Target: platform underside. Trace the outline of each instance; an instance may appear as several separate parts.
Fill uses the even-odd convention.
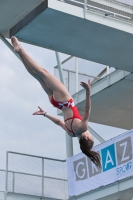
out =
[[[44,1],[42,0],[0,0],[0,33],[4,34],[8,37],[10,29],[16,25],[21,20],[30,13],[39,5]]]
[[[121,26],[117,28],[116,23],[118,20],[107,18],[99,16],[95,13],[87,13],[87,19],[83,19],[83,8],[78,8],[75,6],[67,4],[54,0],[53,1],[49,0],[44,1],[40,0],[34,1],[29,0],[29,1],[12,0],[12,2],[7,0],[4,2],[0,0],[1,5],[0,10],[0,33],[11,36],[16,35],[21,41],[57,51],[103,64],[113,67],[125,70],[126,71],[133,72],[133,25],[122,22]],[[100,23],[96,23],[96,17],[98,21],[98,19],[101,17]],[[46,5],[42,9],[42,2]],[[32,12],[36,9],[37,7],[37,12]],[[91,20],[87,20],[90,15]],[[130,31],[129,31],[128,27],[130,25]],[[106,24],[110,25],[104,25],[106,20]],[[117,23],[121,25],[121,22]],[[95,19],[93,22],[93,18]]]
[[[44,11],[37,17],[33,20],[26,26],[16,33],[16,36],[22,41],[33,44],[60,52],[64,53],[89,60],[94,61],[98,63],[105,64],[117,68],[123,69],[127,71],[133,72],[133,35],[113,28],[109,27],[90,21],[61,12],[53,9],[48,8]]]

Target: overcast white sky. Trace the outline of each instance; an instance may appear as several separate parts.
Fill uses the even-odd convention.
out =
[[[44,92],[40,85],[26,70],[23,65],[13,53],[6,47],[4,43],[0,39],[0,162],[0,169],[4,169],[5,165],[6,151],[12,151],[30,154],[61,159],[66,159],[65,144],[65,135],[64,130],[59,127],[47,119],[41,116],[32,116],[32,113],[38,110],[38,105],[42,107],[46,111],[51,114],[59,118],[63,118],[56,115],[57,111],[49,102],[47,96]],[[23,43],[23,46],[34,59],[43,67],[53,74],[54,74],[53,66],[57,65],[56,61],[55,52],[50,50],[45,49],[26,44]],[[92,123],[90,123],[91,127],[98,133],[106,140],[124,132],[125,130],[109,127]],[[74,154],[80,153],[80,151],[77,139],[75,137],[74,142]],[[68,57],[68,55],[60,54],[61,62]],[[95,141],[95,144],[98,144],[98,141]]]

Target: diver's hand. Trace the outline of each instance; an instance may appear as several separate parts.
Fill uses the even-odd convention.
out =
[[[43,109],[38,106],[39,110],[39,111],[34,112],[33,115],[44,115],[46,113]]]
[[[86,89],[87,94],[91,95],[90,94],[90,89],[91,87],[90,80],[88,80],[88,83],[82,82],[80,82],[80,85],[85,89]]]

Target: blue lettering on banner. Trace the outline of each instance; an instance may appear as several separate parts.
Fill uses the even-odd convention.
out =
[[[104,172],[113,168],[116,167],[116,163],[115,152],[114,144],[111,145],[101,150],[102,159],[102,163],[103,171]]]
[[[128,171],[132,168],[132,162],[129,162],[116,169],[117,174],[116,175],[118,176]]]

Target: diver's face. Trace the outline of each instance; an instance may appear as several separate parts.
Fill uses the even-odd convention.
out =
[[[88,130],[86,132],[82,133],[82,136],[80,137],[87,139],[85,140],[90,140],[90,139],[94,141],[93,137],[92,136]]]

